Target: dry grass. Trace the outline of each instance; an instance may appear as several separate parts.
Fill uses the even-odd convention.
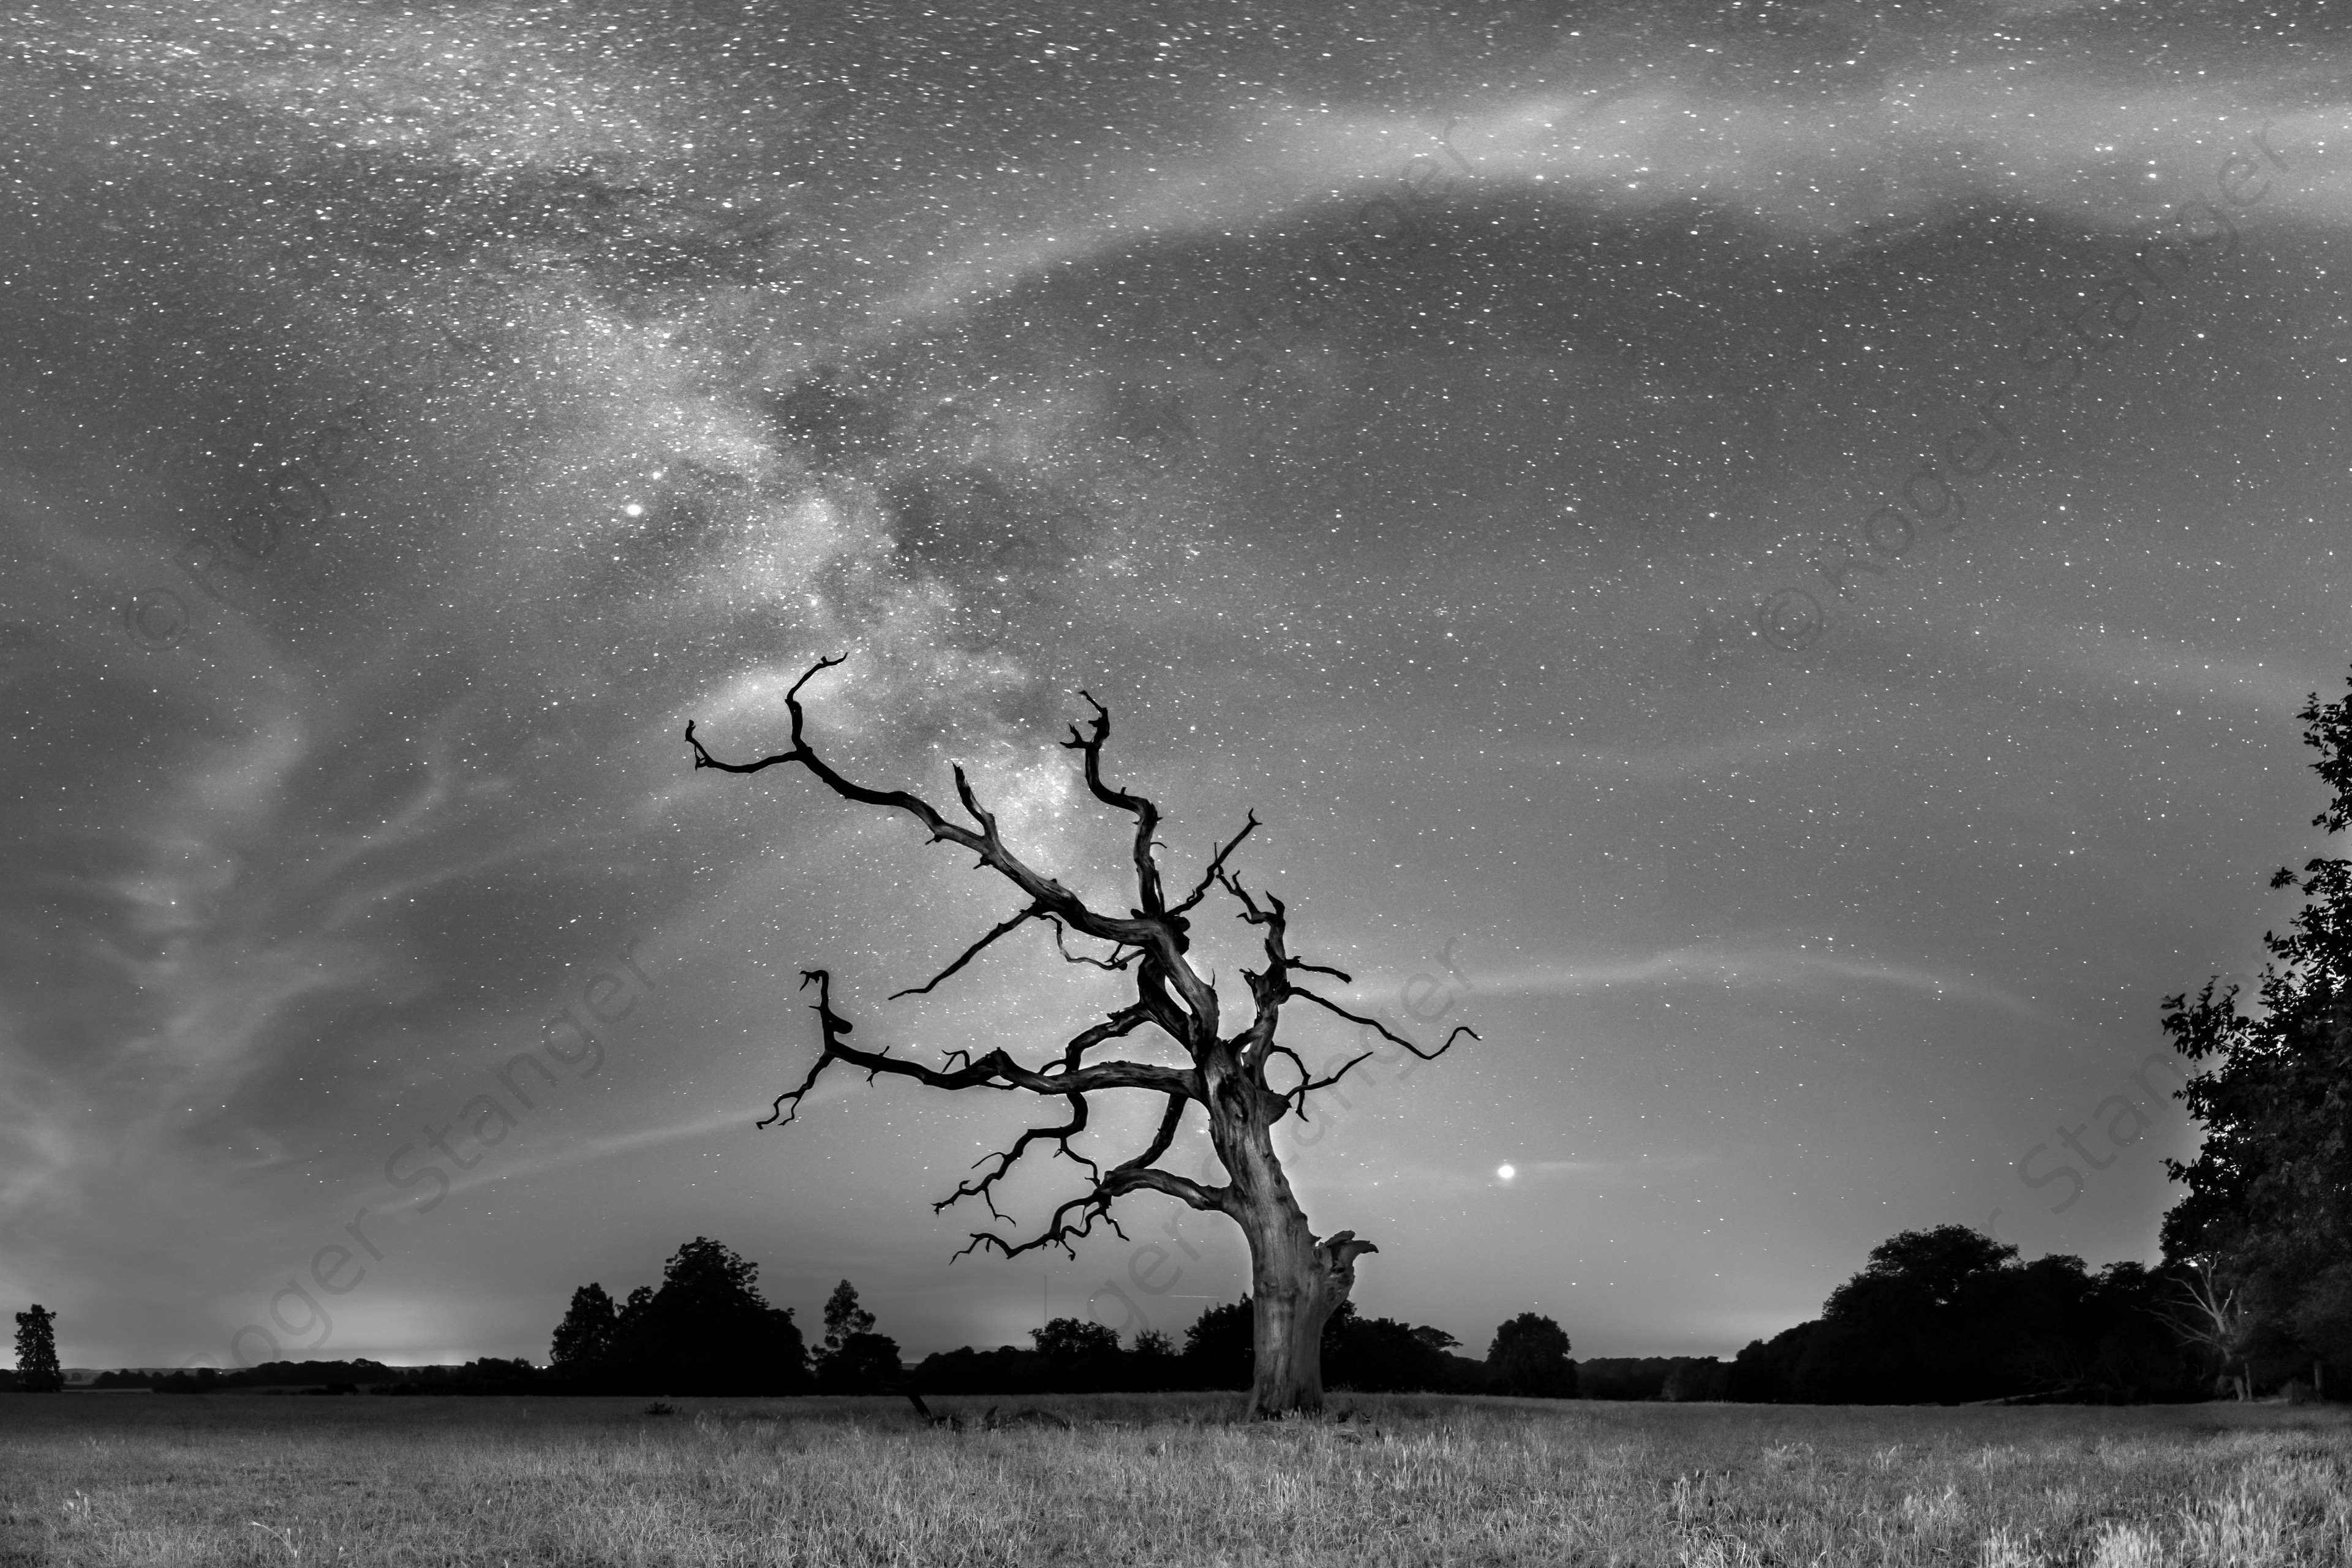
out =
[[[70,1395],[0,1397],[0,1568],[26,1564],[982,1564],[1506,1563],[2080,1565],[2089,1568],[2352,1563],[2352,1426],[2333,1408],[1880,1409],[1554,1403],[1415,1396],[1340,1398],[1371,1424],[1231,1425],[1234,1395],[1104,1396],[1039,1400],[1076,1425],[982,1433],[922,1429],[903,1402],[848,1399],[681,1401],[677,1415],[648,1416],[642,1400]],[[938,1401],[975,1415],[991,1401]]]

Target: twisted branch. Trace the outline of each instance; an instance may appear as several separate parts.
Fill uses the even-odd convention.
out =
[[[886,1000],[894,1000],[904,996],[926,994],[960,970],[983,949],[1030,919],[1046,915],[1044,906],[1034,903],[992,929],[946,968],[924,984],[893,993]]]
[[[1197,1099],[1202,1094],[1197,1072],[1143,1063],[1119,1061],[1072,1068],[1048,1074],[1024,1068],[1000,1047],[975,1058],[963,1052],[965,1066],[943,1069],[850,1046],[845,1038],[855,1026],[830,1006],[830,972],[819,969],[803,972],[802,989],[816,984],[820,999],[811,1006],[819,1016],[824,1049],[799,1087],[777,1098],[760,1127],[793,1121],[800,1104],[825,1068],[837,1059],[868,1071],[870,1079],[883,1072],[914,1079],[929,1087],[951,1090],[978,1088],[1017,1089],[1037,1094],[1065,1097],[1113,1089],[1142,1089],[1164,1094]]]
[[[1459,1025],[1435,1050],[1425,1051],[1381,1025],[1292,984],[1293,973],[1324,974],[1352,984],[1347,971],[1292,957],[1286,950],[1286,905],[1275,894],[1254,895],[1229,868],[1233,856],[1261,823],[1252,811],[1236,834],[1214,849],[1198,884],[1174,907],[1167,906],[1156,857],[1160,812],[1152,802],[1106,782],[1101,757],[1111,731],[1108,709],[1082,689],[1093,716],[1060,744],[1082,753],[1084,776],[1095,799],[1135,818],[1132,851],[1139,906],[1123,917],[1099,912],[1011,851],[961,764],[950,766],[957,799],[973,826],[952,823],[918,794],[864,786],[839,773],[809,745],[801,693],[813,678],[846,661],[838,654],[818,659],[784,694],[792,728],[788,749],[743,763],[716,759],[687,724],[694,767],[750,774],[782,763],[799,763],[841,798],[911,815],[934,841],[961,847],[1020,889],[1026,900],[922,984],[894,992],[891,999],[930,993],[1027,921],[1044,920],[1064,961],[1130,975],[1134,1000],[1068,1040],[1058,1060],[1033,1070],[999,1047],[979,1055],[957,1048],[938,1068],[850,1044],[853,1024],[832,1007],[828,970],[803,971],[802,989],[816,988],[822,1050],[798,1086],[777,1097],[760,1127],[791,1122],[824,1072],[837,1060],[875,1079],[886,1073],[941,1089],[1016,1089],[1068,1101],[1067,1121],[1025,1129],[1011,1147],[973,1162],[982,1173],[934,1205],[935,1214],[975,1195],[1002,1224],[992,1190],[1038,1142],[1088,1171],[1089,1190],[1058,1205],[1042,1233],[1016,1244],[992,1232],[976,1232],[958,1254],[992,1247],[1008,1258],[1055,1245],[1071,1252],[1099,1219],[1125,1238],[1109,1208],[1119,1195],[1154,1190],[1200,1209],[1240,1213],[1232,1187],[1212,1187],[1154,1166],[1171,1146],[1188,1103],[1198,1100],[1212,1117],[1306,1115],[1307,1096],[1339,1082],[1370,1051],[1318,1079],[1295,1051],[1274,1043],[1281,1006],[1301,997],[1432,1060],[1474,1029]],[[1203,978],[1189,962],[1189,912],[1220,886],[1238,902],[1243,921],[1263,928],[1266,969],[1244,973],[1256,1006],[1249,1026],[1231,1039],[1220,1038],[1214,976]],[[1158,1130],[1145,1151],[1108,1171],[1073,1144],[1089,1128],[1089,1093],[1126,1088],[1160,1094],[1166,1103]],[[1087,1053],[1150,1024],[1171,1037],[1191,1058],[1187,1068],[1122,1060],[1087,1064]],[[1212,1105],[1205,1084],[1237,1068],[1260,1098]],[[1351,1274],[1355,1256],[1377,1249],[1343,1231],[1323,1246],[1333,1268]],[[1300,1083],[1279,1094],[1266,1086],[1265,1072],[1278,1056],[1298,1068]],[[1071,951],[1070,932],[1110,944],[1108,959]]]

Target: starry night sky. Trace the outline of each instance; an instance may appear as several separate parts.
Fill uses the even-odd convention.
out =
[[[1240,875],[1290,902],[1295,949],[1355,975],[1332,994],[1431,1043],[1462,1022],[1484,1037],[1407,1074],[1391,1053],[1282,1137],[1315,1228],[1368,1235],[1358,1304],[1485,1344],[1517,1311],[1554,1316],[1581,1354],[1723,1353],[1801,1319],[1896,1229],[1961,1221],[2041,1253],[2153,1259],[2167,1155],[2193,1148],[2156,1025],[2164,994],[2250,970],[2294,906],[2265,876],[2324,843],[2295,710],[2352,667],[2345,513],[2350,30],[2315,6],[2022,4],[1364,6],[1297,0],[981,6],[39,0],[0,19],[0,665],[7,690],[0,1006],[0,1301],[52,1307],[68,1365],[544,1354],[574,1285],[627,1291],[697,1234],[740,1250],[805,1326],[845,1276],[907,1354],[1020,1341],[1045,1312],[1175,1331],[1246,1282],[1238,1231],[1149,1195],[1078,1255],[949,1260],[986,1212],[929,1205],[1052,1103],[830,1075],[792,1127],[753,1128],[817,1049],[799,971],[825,965],[866,1046],[1052,1051],[1120,995],[1028,927],[930,996],[888,1003],[1017,906],[1012,889],[794,770],[692,773],[683,724],[737,760],[784,744],[783,689],[821,654],[851,656],[809,688],[814,740],[854,777],[946,800],[957,760],[1030,859],[1122,910],[1123,822],[1087,800],[1058,742],[1088,689],[1112,710],[1111,774],[1160,802],[1172,884],[1256,810]],[[1238,1023],[1251,942],[1213,900],[1200,948]],[[1080,1178],[1039,1151],[1004,1204],[1021,1239]],[[1158,1102],[1097,1105],[1107,1163],[1141,1145]],[[1355,1036],[1299,1006],[1285,1037],[1320,1068]],[[1170,1167],[1208,1158],[1196,1110]]]

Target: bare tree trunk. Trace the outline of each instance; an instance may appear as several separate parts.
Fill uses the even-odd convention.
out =
[[[1337,1306],[1316,1276],[1316,1242],[1303,1217],[1269,1215],[1270,1225],[1249,1227],[1253,1259],[1254,1372],[1250,1410],[1253,1420],[1296,1413],[1313,1414],[1324,1407],[1319,1351],[1323,1326]]]
[[[1320,1355],[1323,1329],[1353,1289],[1355,1258],[1378,1248],[1345,1231],[1318,1243],[1274,1152],[1266,1101],[1237,1096],[1228,1137],[1213,1122],[1213,1140],[1232,1177],[1233,1215],[1243,1228],[1251,1247],[1254,1364],[1250,1415],[1253,1420],[1320,1412],[1324,1405]],[[1212,1068],[1212,1083],[1223,1075]]]

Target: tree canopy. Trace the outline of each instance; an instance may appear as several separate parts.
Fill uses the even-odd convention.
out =
[[[811,1384],[805,1347],[791,1310],[770,1306],[757,1289],[758,1268],[717,1241],[700,1237],[680,1247],[666,1266],[661,1287],[638,1286],[618,1310],[599,1283],[579,1288],[550,1348],[555,1370],[582,1384],[615,1392],[669,1394],[787,1394],[803,1392]]]
[[[2220,1301],[2234,1298],[2249,1316],[2238,1352],[2274,1365],[2292,1359],[2352,1364],[2352,861],[2315,856],[2299,874],[2284,866],[2270,878],[2273,889],[2295,886],[2306,900],[2284,934],[2266,931],[2259,1007],[2241,1009],[2238,988],[2210,978],[2192,1001],[2185,992],[2164,999],[2163,1028],[2182,1056],[2200,1067],[2179,1095],[2205,1134],[2196,1158],[2166,1165],[2189,1190],[2166,1215],[2161,1237],[2168,1259],[2210,1268]],[[2320,754],[2311,767],[2335,793],[2311,824],[2333,836],[2352,823],[2352,697],[2324,705],[2314,693],[2299,714],[2305,743]]]
[[[36,1303],[26,1311],[16,1313],[16,1382],[18,1391],[30,1393],[62,1392],[64,1383],[54,1340],[55,1313]]]

